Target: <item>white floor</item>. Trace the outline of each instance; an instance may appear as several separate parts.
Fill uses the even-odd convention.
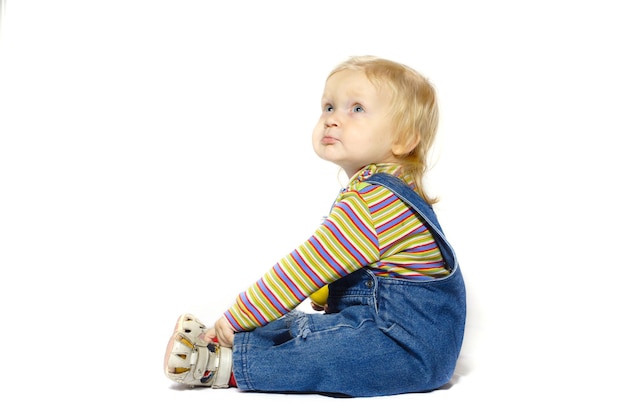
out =
[[[229,2],[130,0],[118,2],[4,0],[0,38],[0,301],[1,413],[8,416],[249,415],[505,415],[626,415],[622,394],[625,374],[623,237],[625,232],[623,190],[624,99],[626,92],[622,13],[609,1],[577,2],[417,2],[409,13],[406,1],[319,1],[293,6],[294,2]],[[308,236],[329,208],[339,188],[335,170],[313,156],[309,141],[325,76],[336,63],[354,54],[374,54],[404,62],[429,75],[438,90],[442,112],[436,163],[428,182],[442,200],[435,209],[460,258],[468,290],[469,311],[466,339],[452,386],[432,393],[363,399],[341,399],[315,395],[258,394],[227,390],[179,389],[162,372],[163,351],[179,313],[191,312],[210,324],[253,280]]]

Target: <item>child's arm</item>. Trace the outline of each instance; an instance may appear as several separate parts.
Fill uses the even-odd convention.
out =
[[[235,304],[223,315],[235,331],[247,331],[266,324],[282,316],[295,308],[309,296],[322,287],[360,268],[377,261],[381,256],[375,227],[372,220],[369,207],[358,192],[346,192],[333,207],[325,220],[309,239],[281,260],[265,273],[263,277],[237,297]]]

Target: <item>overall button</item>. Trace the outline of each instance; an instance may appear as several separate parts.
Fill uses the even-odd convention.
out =
[[[375,285],[374,284],[373,280],[369,280],[365,281],[365,285],[367,288],[371,288]]]

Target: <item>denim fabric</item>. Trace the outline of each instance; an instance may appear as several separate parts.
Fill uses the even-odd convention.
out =
[[[427,225],[438,243],[450,273],[448,277],[425,281],[379,277],[365,267],[329,285],[328,310],[326,314],[311,314],[296,310],[275,321],[249,332],[236,333],[233,349],[234,373],[239,389],[270,392],[315,392],[360,397],[367,397],[429,391],[440,387],[451,380],[461,347],[464,333],[466,312],[466,299],[464,282],[454,251],[445,238],[434,212],[415,192],[399,179],[386,174],[375,174],[366,181],[387,187],[411,206]]]

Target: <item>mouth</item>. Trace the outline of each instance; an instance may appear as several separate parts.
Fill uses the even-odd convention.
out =
[[[338,142],[339,141],[338,139],[331,136],[324,136],[321,141],[322,144],[326,145],[330,145]]]

